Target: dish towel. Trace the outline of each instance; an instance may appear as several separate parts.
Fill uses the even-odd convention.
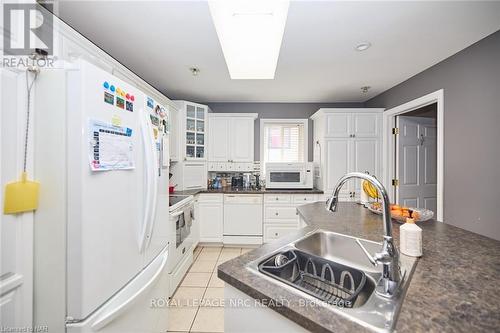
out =
[[[192,226],[192,222],[191,209],[192,208],[188,207],[184,209],[183,212],[185,224],[187,224],[188,227],[190,227]]]

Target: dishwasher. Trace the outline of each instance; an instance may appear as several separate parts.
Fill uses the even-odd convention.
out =
[[[249,194],[224,194],[224,221],[223,228],[224,242],[240,244],[262,244],[263,226],[262,210],[263,196],[258,194],[257,195]]]

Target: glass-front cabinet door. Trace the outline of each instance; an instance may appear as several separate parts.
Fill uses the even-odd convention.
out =
[[[185,137],[186,146],[185,150],[187,159],[206,159],[206,155],[205,132],[206,126],[207,108],[197,105],[187,103],[186,106],[186,139]]]

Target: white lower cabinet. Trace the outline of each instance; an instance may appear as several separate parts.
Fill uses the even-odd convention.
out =
[[[264,194],[264,242],[269,242],[296,231],[302,227],[299,222],[299,217],[297,211],[297,207],[301,205],[314,202],[318,200],[318,195],[305,193],[301,194]]]
[[[197,209],[196,215],[200,236],[199,238],[200,242],[214,242],[221,243],[223,240],[223,220],[224,216],[223,195],[221,194],[202,194],[198,195],[196,207]]]
[[[210,243],[220,243],[236,245],[258,245],[275,240],[295,231],[304,226],[300,222],[297,207],[301,205],[315,202],[323,199],[322,195],[305,193],[301,194],[204,194],[197,195],[195,206],[195,224],[192,232],[199,232],[199,242]]]
[[[295,224],[282,224],[284,225],[276,224],[268,224],[266,223],[264,227],[265,241],[265,242],[269,242],[282,237],[297,230],[299,226]]]

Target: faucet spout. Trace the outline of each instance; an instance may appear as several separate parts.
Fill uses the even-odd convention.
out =
[[[382,199],[382,208],[384,228],[384,233],[382,251],[375,254],[372,258],[359,241],[358,243],[364,251],[372,264],[376,265],[380,263],[383,265],[383,274],[381,279],[377,288],[377,293],[386,297],[392,297],[397,290],[402,280],[399,259],[399,252],[394,244],[392,234],[392,224],[390,212],[390,204],[387,192],[385,188],[378,179],[365,173],[357,172],[345,174],[338,182],[331,197],[326,204],[327,210],[335,212],[337,208],[339,193],[343,185],[350,179],[357,178],[366,180],[372,183],[377,189]]]

